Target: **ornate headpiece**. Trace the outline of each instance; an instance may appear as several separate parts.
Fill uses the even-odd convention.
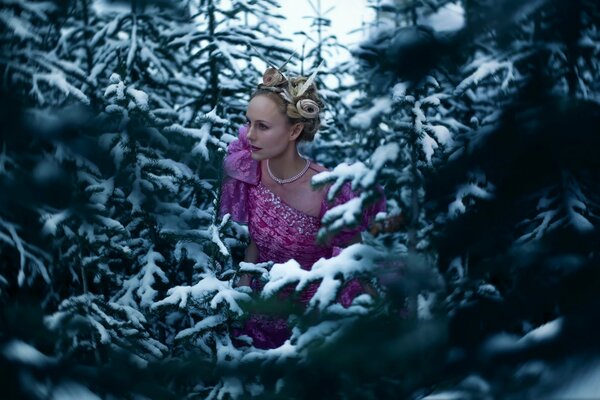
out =
[[[294,105],[298,113],[302,118],[309,119],[316,118],[319,114],[320,108],[317,102],[309,98],[303,97],[314,82],[323,62],[321,62],[307,80],[295,82],[287,78],[282,71],[286,64],[290,61],[294,54],[279,68],[271,66],[267,68],[262,77],[262,83],[257,86],[261,89],[277,92],[288,103]]]

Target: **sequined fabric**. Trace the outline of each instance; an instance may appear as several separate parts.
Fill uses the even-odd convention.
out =
[[[220,215],[229,213],[234,221],[248,224],[249,232],[257,246],[259,255],[258,262],[272,261],[276,263],[284,263],[291,259],[296,260],[303,269],[309,270],[320,257],[329,258],[338,253],[340,247],[344,247],[360,230],[364,229],[377,212],[385,210],[385,199],[380,201],[365,212],[362,223],[359,227],[341,232],[327,246],[316,244],[316,236],[321,226],[321,219],[328,209],[346,202],[356,196],[350,189],[349,184],[344,185],[335,200],[330,204],[323,197],[319,217],[309,215],[290,206],[262,183],[259,163],[251,158],[250,148],[246,137],[247,129],[240,128],[238,139],[230,144],[224,162],[224,169],[227,176],[222,187]],[[258,348],[274,348],[283,344],[290,334],[285,318],[260,315],[251,315],[242,330],[234,330],[234,336],[247,335],[253,339],[253,345]],[[343,288],[337,300],[346,308],[356,296],[362,292],[362,288],[358,280],[351,280]],[[319,282],[315,282],[300,293],[299,298],[302,304],[307,304],[318,288]],[[254,291],[261,290],[261,285],[257,280],[253,280],[251,285]],[[279,295],[286,297],[294,288],[289,288]]]

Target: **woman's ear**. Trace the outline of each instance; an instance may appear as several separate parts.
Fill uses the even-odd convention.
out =
[[[293,141],[297,139],[303,131],[304,125],[303,123],[296,123],[292,125],[290,133],[290,141]]]

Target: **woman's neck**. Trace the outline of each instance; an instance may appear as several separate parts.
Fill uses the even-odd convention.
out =
[[[284,153],[279,156],[269,160],[269,167],[274,176],[280,179],[286,179],[294,176],[300,172],[305,167],[306,163],[305,159],[300,156],[298,152],[295,144],[288,147]]]

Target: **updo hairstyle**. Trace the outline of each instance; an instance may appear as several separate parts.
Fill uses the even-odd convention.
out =
[[[300,141],[312,141],[321,124],[320,111],[324,108],[324,104],[320,98],[315,83],[313,82],[303,90],[303,86],[308,78],[300,76],[287,79],[276,68],[268,68],[263,77],[263,81],[251,95],[251,99],[257,96],[262,95],[266,96],[274,101],[280,111],[286,115],[291,124],[302,123],[304,127],[297,140]]]

